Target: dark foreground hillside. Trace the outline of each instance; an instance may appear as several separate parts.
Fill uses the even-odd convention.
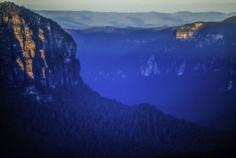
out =
[[[177,156],[182,155],[191,156],[196,154],[204,157],[217,156],[221,157],[230,154],[232,143],[234,141],[230,135],[217,134],[204,128],[192,124],[185,121],[176,119],[159,111],[153,106],[145,103],[131,107],[122,104],[115,101],[104,98],[100,96],[85,85],[78,74],[80,70],[79,62],[75,57],[75,41],[55,23],[36,14],[22,7],[18,7],[12,3],[0,3],[1,24],[0,37],[0,46],[1,50],[0,59],[0,85],[2,92],[0,96],[1,136],[1,157],[14,157],[18,158],[47,157],[51,158],[64,157],[90,158],[137,157],[147,158],[150,157]]]
[[[161,112],[151,105],[145,104],[129,107],[112,100],[106,99],[93,92],[81,83],[79,87],[69,88],[57,89],[51,93],[52,101],[46,103],[38,102],[30,96],[24,96],[22,90],[5,90],[5,94],[1,96],[1,107],[2,125],[3,147],[4,154],[17,157],[108,157],[150,157],[175,155],[173,156],[185,155],[189,156],[188,152],[206,157],[215,155],[220,156],[229,154],[230,145],[229,138],[221,137],[205,129],[186,122],[182,120],[178,120]]]

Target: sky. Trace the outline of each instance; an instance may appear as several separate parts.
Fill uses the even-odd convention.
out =
[[[23,5],[29,8],[39,10],[84,10],[98,11],[107,12],[144,12],[148,11],[167,12],[187,11],[198,12],[218,11],[223,12],[236,12],[236,0],[8,0],[18,4]],[[1,3],[6,0],[0,0]]]

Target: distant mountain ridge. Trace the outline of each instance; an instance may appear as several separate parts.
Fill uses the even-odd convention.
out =
[[[44,16],[52,19],[59,23],[64,29],[84,29],[92,27],[115,27],[122,28],[131,27],[148,28],[163,27],[167,27],[176,26],[188,23],[199,21],[221,21],[229,17],[236,15],[236,12],[231,13],[209,12],[202,12],[196,13],[184,11],[180,12],[172,13],[148,12],[126,13],[104,12],[82,11],[35,11]]]
[[[74,38],[79,48],[78,56],[81,60],[81,64],[84,68],[81,73],[82,78],[90,85],[106,97],[115,98],[125,103],[132,104],[142,102],[151,102],[166,112],[170,112],[174,116],[187,119],[216,128],[235,129],[235,95],[236,89],[235,84],[236,66],[236,56],[235,52],[236,46],[236,21],[235,17],[230,17],[219,22],[196,22],[168,28],[114,28],[110,27],[90,28],[82,30],[70,30],[69,32]],[[226,117],[224,113],[228,114]]]
[[[231,16],[233,17],[230,17],[224,20],[225,23],[232,23],[236,24],[236,16]]]

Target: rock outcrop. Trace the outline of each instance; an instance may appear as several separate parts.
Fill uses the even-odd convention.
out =
[[[79,62],[76,58],[76,45],[72,37],[65,32],[58,24],[49,19],[44,18],[39,15],[28,10],[23,7],[16,6],[14,3],[5,2],[5,3],[0,4],[0,46],[1,54],[0,61],[1,65],[0,70],[0,76],[4,79],[8,86],[15,86],[15,83],[21,84],[23,83],[33,85],[40,87],[54,88],[57,86],[70,85],[74,85],[78,84],[80,67]]]
[[[177,28],[176,35],[176,39],[189,39],[194,38],[196,34],[200,29],[204,27],[204,23],[202,22],[196,22],[196,23],[184,25]]]

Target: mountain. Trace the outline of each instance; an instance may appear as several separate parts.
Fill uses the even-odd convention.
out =
[[[54,86],[62,84],[75,84],[79,79],[78,75],[79,73],[79,62],[75,59],[76,53],[76,45],[71,36],[67,33],[56,23],[51,20],[42,17],[22,7],[17,7],[11,3],[2,3],[0,7],[1,24],[0,33],[1,37],[0,41],[1,57],[1,75],[4,76],[6,82],[12,83],[21,82],[34,82],[36,86],[54,87]],[[10,72],[8,66],[13,67]],[[54,40],[55,38],[55,42],[51,42]]]
[[[231,16],[236,15],[236,13],[231,13],[225,14],[227,13],[213,12],[203,12],[195,13],[184,11],[185,12],[170,13],[148,12],[126,13],[104,12],[82,11],[35,11],[44,16],[52,19],[59,23],[63,28],[68,29],[86,29],[92,27],[113,27],[124,28],[131,27],[146,28],[161,27],[165,27],[176,26],[197,21],[220,21],[226,18]]]
[[[126,104],[136,104],[142,102],[150,102],[163,111],[179,118],[183,118],[196,123],[212,128],[216,128],[222,130],[235,130],[235,98],[236,90],[235,86],[236,80],[235,57],[236,42],[235,38],[236,34],[235,17],[231,17],[220,22],[203,22],[201,21],[163,29],[157,28],[124,28],[126,29],[109,27],[93,28],[82,30],[70,30],[69,33],[74,37],[79,49],[77,56],[81,59],[82,70],[81,75],[85,82],[102,95],[110,98],[114,98]]]
[[[233,16],[224,20],[224,23],[230,23],[233,24],[231,23],[235,24],[236,22],[236,16]]]
[[[80,157],[84,158],[95,157],[144,157],[167,156],[173,154],[207,156],[217,154],[221,155],[229,148],[231,143],[228,138],[207,129],[170,116],[163,113],[153,106],[146,103],[131,107],[122,104],[116,101],[105,98],[92,91],[81,79],[79,75],[80,68],[79,62],[75,57],[75,52],[76,46],[71,36],[66,33],[58,24],[35,13],[23,7],[16,6],[15,3],[5,2],[0,4],[1,33],[0,39],[1,61],[0,86],[4,93],[0,94],[1,122],[1,153],[3,157]]]

